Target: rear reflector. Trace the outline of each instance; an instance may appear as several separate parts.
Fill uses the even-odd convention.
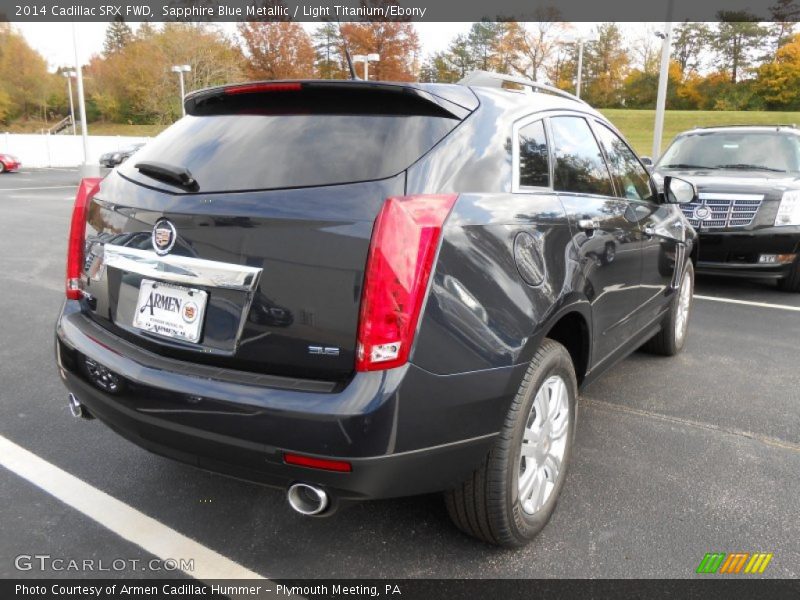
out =
[[[83,268],[83,264],[87,208],[92,198],[96,193],[102,178],[85,178],[80,181],[73,209],[68,242],[66,277],[66,298],[73,300],[81,299],[80,279]]]
[[[351,472],[352,468],[350,462],[335,460],[323,459],[289,453],[284,453],[283,457],[286,464],[294,465],[317,469],[341,472]]]
[[[231,95],[252,93],[275,92],[300,91],[302,87],[300,83],[294,82],[276,82],[274,83],[257,83],[241,85],[230,87],[224,89],[224,94]]]
[[[417,196],[387,198],[375,222],[369,252],[359,321],[356,371],[367,371],[393,368],[405,364],[408,359],[439,241],[442,227],[456,200],[457,195],[417,195]]]

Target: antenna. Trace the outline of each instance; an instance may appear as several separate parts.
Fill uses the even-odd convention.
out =
[[[361,79],[357,76],[353,63],[352,58],[349,51],[346,39],[342,33],[341,29],[341,25],[339,21],[337,15],[337,25],[339,33],[345,53],[346,60],[348,65],[351,80],[357,80]]]

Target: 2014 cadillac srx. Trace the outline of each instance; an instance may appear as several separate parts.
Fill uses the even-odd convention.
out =
[[[577,390],[640,345],[669,356],[683,348],[691,305],[696,234],[677,205],[697,198],[693,184],[669,176],[660,195],[642,164],[614,127],[588,105],[556,89],[477,71],[457,85],[376,83],[357,81],[282,81],[225,86],[191,93],[184,102],[188,114],[103,180],[84,180],[77,196],[70,230],[65,303],[57,324],[57,361],[75,416],[96,417],[142,447],[196,466],[284,488],[294,510],[322,516],[351,501],[445,491],[448,510],[461,530],[497,545],[522,546],[549,520],[564,482],[575,430]]]

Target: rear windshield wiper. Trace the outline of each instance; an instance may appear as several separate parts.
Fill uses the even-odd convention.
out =
[[[188,169],[184,167],[180,167],[160,162],[141,161],[134,165],[141,173],[155,179],[175,184],[190,190],[195,191],[199,188],[198,184]]]
[[[737,163],[735,164],[718,165],[717,168],[728,169],[755,170],[759,170],[775,172],[780,172],[784,173],[788,171],[784,170],[760,165],[749,164],[743,163]]]
[[[703,165],[698,165],[683,163],[674,163],[676,164],[659,165],[660,167],[665,168],[693,169],[714,169],[718,167],[707,166]]]

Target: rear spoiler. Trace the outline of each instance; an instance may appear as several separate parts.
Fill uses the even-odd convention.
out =
[[[192,92],[185,97],[184,104],[187,115],[202,116],[239,114],[340,114],[407,115],[430,116],[461,120],[467,117],[475,108],[475,98],[465,97],[461,104],[411,84],[405,84],[343,80],[303,80],[299,81],[265,81],[215,87]]]

